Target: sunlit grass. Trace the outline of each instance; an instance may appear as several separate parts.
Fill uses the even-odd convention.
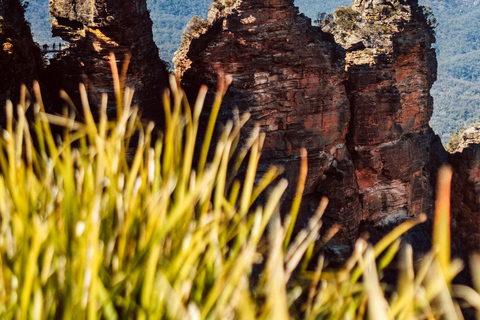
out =
[[[422,216],[400,225],[374,246],[361,239],[357,241],[353,254],[341,269],[332,269],[319,253],[321,217],[329,201],[325,197],[305,228],[296,235],[293,231],[307,175],[307,153],[301,150],[302,162],[296,194],[289,214],[281,219],[278,208],[288,182],[278,179],[282,169],[274,166],[261,177],[256,176],[264,137],[257,127],[239,148],[240,127],[248,120],[248,115],[236,115],[235,120],[225,124],[221,136],[213,140],[216,116],[229,80],[222,78],[203,142],[197,140],[206,88],[200,90],[196,103],[191,107],[176,80],[171,79],[171,92],[164,95],[165,128],[159,138],[153,138],[154,125],[140,122],[137,109],[129,103],[134,92],[124,86],[124,71],[120,77],[113,71],[118,107],[117,119],[107,119],[105,97],[96,123],[91,112],[84,87],[80,86],[83,103],[82,122],[68,111],[62,116],[45,113],[38,86],[35,87],[35,100],[25,95],[18,106],[6,103],[6,125],[0,138],[0,318],[5,319],[289,319],[461,319],[460,307],[471,306],[480,311],[480,276],[473,274],[475,288],[450,284],[462,267],[461,261],[450,259],[449,202],[449,170],[441,170],[434,231],[434,248],[420,262],[414,263],[411,246],[401,244],[401,235],[427,218]],[[381,282],[385,269],[393,267],[398,270],[398,283],[394,285]],[[472,257],[472,268],[478,271],[480,258],[476,255]],[[25,112],[33,107],[33,121],[26,120]],[[332,237],[339,227],[335,225],[322,240]],[[61,127],[61,136],[54,133],[52,126]],[[236,175],[242,165],[246,168],[246,174]],[[257,200],[263,192],[265,201],[259,205]]]

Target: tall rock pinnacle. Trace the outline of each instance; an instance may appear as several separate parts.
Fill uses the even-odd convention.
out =
[[[131,54],[131,59],[126,86],[133,87],[136,91],[134,102],[139,103],[144,114],[153,120],[161,114],[161,102],[162,90],[167,86],[168,76],[166,65],[158,56],[158,50],[153,40],[152,29],[152,23],[147,9],[146,0],[50,0],[50,10],[53,17],[52,28],[54,36],[61,36],[63,40],[70,42],[70,47],[53,62],[51,66],[52,73],[59,75],[57,87],[70,86],[66,90],[76,101],[78,83],[83,82],[89,87],[90,101],[97,105],[102,92],[112,93],[113,88],[110,66],[107,59],[112,51],[115,55],[120,68],[127,54]],[[115,102],[112,94],[109,95],[109,106],[114,106]]]
[[[429,22],[428,13],[425,8],[418,6],[417,0],[403,1],[381,0],[357,0],[352,7],[340,7],[336,12],[334,21],[325,25],[322,29],[333,33],[337,42],[346,49],[347,90],[353,112],[349,135],[349,146],[354,158],[359,191],[362,198],[364,221],[367,226],[382,226],[397,220],[432,212],[434,187],[432,177],[436,169],[431,163],[439,160],[432,159],[433,149],[441,153],[442,147],[428,124],[433,110],[433,99],[430,94],[430,90],[436,78],[436,63],[435,52],[431,45],[435,41],[433,29]]]
[[[254,124],[259,124],[266,136],[261,162],[265,164],[280,164],[287,168],[286,177],[290,182],[290,197],[295,188],[299,167],[300,148],[304,147],[308,150],[309,173],[306,185],[303,214],[312,214],[324,194],[331,199],[325,218],[327,225],[337,223],[343,225],[339,236],[330,243],[348,251],[352,242],[357,236],[361,209],[352,159],[346,145],[348,128],[351,115],[350,106],[343,83],[346,79],[343,49],[334,42],[333,37],[312,26],[310,20],[300,13],[291,0],[245,0],[234,2],[231,7],[214,4],[202,34],[192,35],[193,40],[176,54],[176,70],[183,72],[183,82],[186,87],[197,86],[205,82],[214,91],[218,73],[232,74],[233,81],[225,98],[221,117],[226,118],[235,107],[242,113],[248,111],[252,116],[246,127],[250,130]]]

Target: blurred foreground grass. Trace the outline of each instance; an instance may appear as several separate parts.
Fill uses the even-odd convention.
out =
[[[400,225],[374,247],[359,239],[352,255],[343,268],[332,270],[327,268],[324,259],[315,255],[322,214],[328,202],[325,198],[306,228],[297,234],[292,234],[306,175],[306,152],[302,150],[302,164],[296,198],[289,215],[282,220],[279,214],[279,204],[287,183],[283,180],[273,183],[281,172],[274,166],[259,180],[256,175],[264,137],[256,128],[245,144],[239,147],[239,132],[249,115],[240,115],[225,125],[218,142],[211,145],[213,126],[228,80],[221,81],[197,166],[193,168],[196,141],[206,88],[200,90],[196,104],[191,107],[175,81],[171,80],[171,94],[165,94],[166,125],[160,138],[152,142],[153,124],[144,125],[129,102],[133,93],[114,72],[118,106],[118,118],[112,121],[106,118],[106,98],[96,123],[89,108],[84,87],[80,87],[83,100],[83,122],[78,121],[71,113],[61,116],[45,114],[38,86],[35,86],[35,99],[24,98],[17,107],[6,103],[6,125],[0,137],[0,319],[376,319],[462,319],[460,308],[472,306],[480,311],[480,275],[472,275],[478,290],[463,286],[453,286],[450,282],[463,266],[460,261],[450,261],[449,244],[449,169],[441,173],[434,237],[435,247],[415,266],[411,246],[401,246],[400,235],[424,220],[423,216]],[[394,286],[382,283],[382,273],[399,251],[401,256],[395,263],[398,270],[398,284]],[[240,181],[235,175],[242,164],[249,169]],[[480,270],[480,256],[473,256],[471,269]],[[52,125],[64,127],[61,139],[52,132]],[[267,190],[267,200],[259,207],[255,200]],[[34,121],[26,121],[25,112],[33,107]],[[207,162],[210,147],[214,156]]]

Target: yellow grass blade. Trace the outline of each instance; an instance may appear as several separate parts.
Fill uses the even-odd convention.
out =
[[[433,242],[434,250],[438,251],[437,257],[445,277],[449,273],[450,259],[450,188],[452,176],[453,173],[451,167],[447,166],[443,166],[440,170],[438,175],[437,196],[435,206],[435,212],[433,232]]]

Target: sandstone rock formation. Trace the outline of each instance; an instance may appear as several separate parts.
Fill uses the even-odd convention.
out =
[[[349,134],[350,139],[349,144],[354,159],[358,185],[363,207],[363,219],[365,223],[380,226],[425,213],[432,213],[434,186],[432,176],[437,168],[431,165],[431,161],[438,161],[438,153],[442,148],[439,141],[428,124],[433,111],[433,99],[430,94],[430,90],[436,78],[436,64],[435,51],[430,47],[435,41],[434,33],[424,8],[419,6],[417,1],[355,1],[355,6],[337,9],[335,19],[331,24],[327,24],[323,29],[334,34],[336,39],[346,50],[347,91],[353,111]]]
[[[462,132],[459,138],[459,142],[455,149],[449,156],[449,162],[452,166],[454,171],[452,182],[452,229],[456,248],[463,257],[467,257],[471,251],[480,249],[479,237],[480,235],[480,217],[478,213],[480,206],[480,126],[474,125]]]
[[[252,123],[256,121],[267,135],[263,163],[279,163],[288,168],[286,177],[295,185],[299,148],[306,147],[309,154],[309,169],[303,214],[307,214],[323,194],[330,198],[326,221],[341,224],[343,228],[330,247],[340,255],[349,250],[357,237],[366,230],[374,237],[400,222],[425,213],[431,217],[432,213],[436,169],[447,158],[440,142],[428,125],[433,108],[430,89],[436,78],[436,58],[431,45],[434,41],[434,34],[423,9],[416,0],[400,1],[355,1],[354,7],[340,8],[334,20],[325,25],[324,31],[310,26],[310,21],[299,13],[292,0],[236,0],[228,4],[218,0],[207,21],[197,27],[191,38],[177,54],[176,67],[187,87],[207,83],[213,90],[218,73],[233,74],[233,82],[224,102],[225,117],[234,108],[252,113]]]
[[[0,0],[0,105],[2,106],[0,110],[4,110],[5,101],[9,99],[17,101],[20,90],[21,83],[31,86],[33,80],[38,80],[38,77],[43,67],[43,63],[39,47],[34,43],[29,26],[24,17],[24,9],[19,0]],[[2,115],[0,120],[3,121]]]
[[[50,0],[50,10],[53,17],[52,30],[54,36],[60,36],[64,40],[70,42],[70,47],[56,59],[51,62],[50,73],[55,75],[57,79],[56,88],[64,88],[78,103],[78,82],[84,82],[89,89],[91,103],[98,106],[101,93],[105,92],[109,93],[109,109],[115,109],[111,71],[108,58],[111,51],[115,54],[120,70],[127,55],[132,55],[126,85],[136,90],[134,103],[139,103],[143,112],[151,120],[156,120],[161,114],[161,98],[168,81],[168,74],[166,64],[159,58],[158,49],[153,41],[152,26],[145,0],[136,1],[128,0]]]
[[[322,195],[328,195],[331,201],[326,216],[328,223],[338,222],[344,226],[338,239],[337,248],[350,247],[351,239],[355,239],[360,221],[357,213],[361,211],[352,159],[346,145],[348,128],[351,115],[349,103],[344,85],[345,77],[343,55],[343,50],[333,41],[333,37],[311,26],[310,20],[299,13],[292,0],[245,0],[236,2],[222,14],[217,8],[210,12],[209,26],[204,34],[192,41],[186,54],[177,57],[176,70],[186,70],[183,76],[184,86],[197,88],[203,82],[215,89],[218,73],[232,74],[233,81],[225,98],[221,118],[225,119],[234,108],[238,108],[241,113],[249,111],[253,118],[246,126],[248,132],[256,122],[267,135],[263,153],[263,162],[267,164],[281,164],[287,168],[286,175],[293,187],[298,176],[300,147],[307,148],[309,156],[309,176],[306,184],[305,211],[314,210]],[[290,193],[295,189],[291,186]]]

